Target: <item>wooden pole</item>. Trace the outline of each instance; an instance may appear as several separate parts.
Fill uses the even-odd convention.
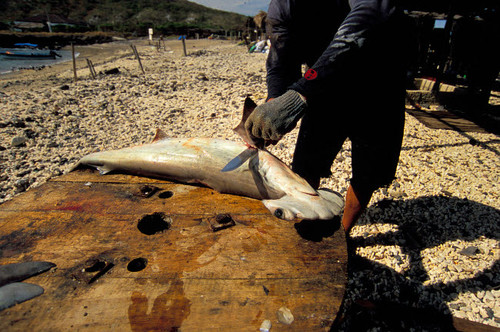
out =
[[[135,45],[131,45],[131,47],[135,55],[137,60],[138,60],[139,65],[143,73],[144,75],[145,73],[145,71],[143,67],[142,63],[140,59],[140,57]]]
[[[185,40],[185,36],[182,36],[181,38],[183,46],[184,57],[185,56],[187,56],[187,54]]]
[[[95,77],[97,77],[97,72],[96,74],[95,68],[91,60],[89,60],[90,62],[90,66],[91,64],[92,71]]]
[[[160,51],[161,49],[165,50],[166,48],[165,49],[165,44],[163,38],[163,36],[160,36],[159,41],[158,39],[157,50]]]
[[[71,43],[72,53],[73,66],[74,76],[74,82],[77,82],[77,76],[76,63],[75,52],[75,48],[73,43]]]

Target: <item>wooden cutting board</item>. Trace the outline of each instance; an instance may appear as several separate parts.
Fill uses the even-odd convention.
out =
[[[266,318],[273,323],[271,331],[315,331],[328,330],[336,317],[344,294],[347,278],[347,256],[345,236],[338,221],[294,222],[283,221],[272,216],[259,200],[218,193],[210,189],[143,177],[118,174],[102,176],[91,170],[77,170],[48,182],[0,205],[0,264],[40,260],[54,262],[58,267],[26,281],[44,287],[45,293],[39,297],[0,312],[0,330],[34,331],[105,330],[136,331],[257,331]],[[289,325],[278,322],[277,313],[281,307],[289,308],[295,320]]]

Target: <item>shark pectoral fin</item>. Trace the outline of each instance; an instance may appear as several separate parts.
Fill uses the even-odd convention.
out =
[[[100,175],[104,175],[109,173],[114,170],[114,168],[102,164],[98,164],[87,162],[82,159],[75,165],[69,171],[73,171],[80,168],[87,168],[91,167],[95,168],[99,171]]]
[[[43,294],[44,290],[43,288],[37,285],[27,283],[23,283],[17,282],[18,283],[13,283],[0,287],[0,311],[1,311],[14,305],[26,301]]]
[[[99,171],[100,175],[104,175],[109,173],[113,171],[114,169],[110,167],[105,165],[101,166],[90,165],[90,166],[94,166]]]

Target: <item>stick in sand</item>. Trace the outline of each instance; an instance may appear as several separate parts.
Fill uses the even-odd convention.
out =
[[[73,43],[71,43],[72,53],[73,66],[74,76],[74,80],[76,83],[77,79],[77,75],[76,64],[75,52],[75,48]]]
[[[187,54],[185,40],[185,36],[181,36],[182,44],[183,44],[183,48],[184,56],[187,56]]]
[[[143,73],[144,75],[145,73],[145,71],[143,67],[137,50],[135,45],[130,45],[135,55],[137,60],[138,60],[139,65]]]
[[[90,59],[87,58],[86,60],[87,60],[88,67],[91,75],[93,79],[96,79],[96,74],[93,64]]]

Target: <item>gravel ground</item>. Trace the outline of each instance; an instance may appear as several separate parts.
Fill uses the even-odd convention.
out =
[[[249,93],[258,104],[265,99],[265,54],[248,54],[245,47],[222,41],[188,41],[188,56],[183,58],[179,42],[168,41],[166,50],[158,51],[143,41],[136,43],[147,73],[143,75],[131,51],[124,46],[102,46],[84,54],[93,60],[97,73],[117,67],[119,74],[100,75],[96,80],[90,79],[85,60],[78,60],[78,82],[74,83],[70,64],[9,75],[0,78],[0,96],[3,106],[0,110],[0,203],[67,171],[85,154],[149,142],[160,127],[173,137],[199,136],[238,139],[231,130],[238,122],[244,99]],[[500,139],[493,134],[428,128],[407,113],[403,148],[395,181],[389,187],[378,190],[351,235],[355,254],[350,269],[345,311],[358,300],[397,303],[416,308],[431,308],[440,313],[500,327],[500,157]],[[350,176],[350,144],[347,140],[332,167],[332,176],[322,181],[323,185],[345,194]],[[270,150],[285,162],[290,163],[297,132],[296,129]],[[117,47],[112,59],[99,57],[99,49]],[[373,322],[369,330],[386,330],[382,322]],[[422,330],[417,326],[402,326],[410,330]],[[343,322],[345,328],[353,322]]]

